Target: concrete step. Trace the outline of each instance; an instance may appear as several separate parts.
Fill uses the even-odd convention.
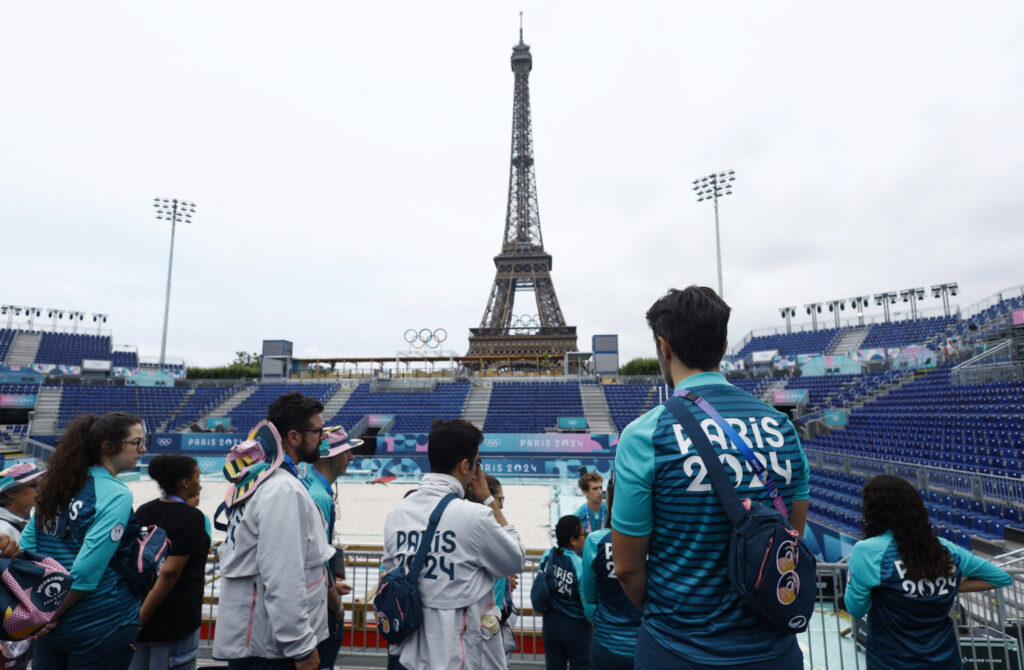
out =
[[[468,395],[460,417],[461,418],[472,423],[477,427],[482,430],[486,420],[492,388],[491,386],[484,386],[482,387],[472,387]]]
[[[259,387],[254,383],[242,387],[235,393],[230,396],[205,415],[199,418],[196,423],[204,427],[206,417],[226,417],[229,412],[254,393]]]
[[[62,394],[62,387],[48,387],[44,386],[39,389],[33,415],[30,435],[53,435],[58,433],[58,424]]]
[[[354,388],[342,386],[332,396],[328,398],[324,404],[324,410],[323,415],[328,423],[343,407],[353,392]]]
[[[594,384],[580,384],[580,391],[584,414],[588,424],[588,430],[593,433],[613,433],[617,432],[608,407],[606,398],[600,385]]]
[[[8,351],[5,363],[9,365],[28,366],[34,363],[41,341],[42,336],[41,333],[18,332],[15,337]]]

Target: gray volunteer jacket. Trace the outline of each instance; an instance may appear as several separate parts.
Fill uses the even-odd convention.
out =
[[[389,649],[408,670],[455,668],[474,670],[506,667],[501,634],[491,635],[481,627],[480,618],[484,613],[498,614],[493,595],[494,579],[520,573],[525,561],[525,552],[514,526],[499,526],[490,507],[460,499],[451,502],[439,522],[428,558],[418,580],[418,587],[423,603],[423,625],[399,645]],[[385,573],[415,554],[419,537],[427,526],[430,514],[444,495],[453,492],[461,497],[465,494],[459,481],[448,475],[432,473],[424,475],[418,490],[399,504],[386,519],[382,569]],[[487,646],[493,647],[491,654],[484,654]]]
[[[247,500],[233,508],[229,513],[227,535],[218,549],[222,577],[213,654],[214,659],[235,659],[251,657],[278,658],[298,658],[306,656],[327,636],[327,582],[326,563],[333,551],[327,543],[323,516],[300,481],[282,468],[270,475]]]

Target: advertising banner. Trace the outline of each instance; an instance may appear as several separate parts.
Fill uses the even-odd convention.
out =
[[[751,352],[750,356],[753,363],[766,363],[771,362],[778,353],[777,348],[772,350],[760,351]]]
[[[773,391],[773,405],[796,405],[805,404],[808,400],[809,393],[807,389],[782,389]]]
[[[368,426],[374,427],[387,426],[394,418],[394,414],[369,414],[367,416]]]
[[[36,399],[36,395],[18,394],[0,394],[0,407],[9,408],[31,408],[35,406]]]
[[[575,480],[580,467],[586,467],[588,471],[597,472],[607,479],[611,474],[614,460],[612,456],[583,458],[517,457],[505,457],[489,455],[482,457],[482,466],[485,473],[501,477],[523,477],[556,478]],[[364,475],[372,478],[393,477],[416,478],[429,471],[429,464],[425,455],[400,457],[356,457],[348,469],[349,473]]]
[[[1024,310],[1014,310],[1012,313],[1012,325],[1017,326],[1024,325]]]
[[[576,434],[542,433],[538,434],[516,434],[486,433],[480,449],[482,454],[531,455],[572,454],[614,455],[614,448],[617,443],[617,435],[580,433]],[[378,436],[378,453],[427,453],[427,433],[419,434],[399,434]]]
[[[859,362],[878,361],[884,361],[887,356],[885,348],[869,348],[867,349],[859,349],[851,353],[851,358]]]
[[[28,367],[14,365],[10,366],[0,366],[0,384],[37,384],[42,382],[42,375]]]
[[[207,417],[205,421],[206,427],[208,429],[215,429],[219,427],[223,427],[228,430],[232,428],[232,423],[230,417]]]
[[[745,369],[745,362],[741,359],[732,360],[728,359],[723,359],[720,364],[720,369],[723,371],[739,371]]]
[[[782,355],[774,357],[772,364],[774,369],[788,369],[796,366],[796,357],[791,355],[780,356]]]
[[[558,422],[559,428],[571,430],[581,430],[587,428],[587,421],[585,417],[558,417]]]
[[[827,426],[834,427],[843,427],[847,425],[847,419],[848,419],[846,410],[839,409],[837,410],[827,410],[824,414],[824,422]]]

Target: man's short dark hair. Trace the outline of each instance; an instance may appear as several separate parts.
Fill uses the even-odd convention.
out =
[[[428,439],[428,458],[432,472],[446,474],[452,473],[463,459],[468,459],[472,463],[478,454],[479,446],[483,440],[483,433],[472,423],[459,419],[448,420],[436,419],[431,423]]]
[[[275,427],[283,440],[291,430],[309,430],[311,418],[315,415],[323,412],[323,404],[315,398],[305,396],[298,392],[290,392],[279,397],[269,406],[267,415],[268,419]]]
[[[728,322],[731,309],[712,288],[692,285],[683,290],[670,289],[667,294],[655,302],[647,312],[646,319],[655,336],[663,337],[669,344],[675,356],[689,368],[704,370],[717,370],[723,355],[728,333]]]

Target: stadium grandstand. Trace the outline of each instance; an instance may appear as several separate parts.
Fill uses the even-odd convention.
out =
[[[658,377],[625,377],[615,374],[524,374],[511,367],[502,374],[468,369],[451,357],[410,369],[409,364],[381,358],[370,368],[293,359],[260,380],[189,380],[180,361],[161,367],[140,359],[134,347],[114,346],[111,334],[54,332],[10,325],[0,331],[0,443],[8,461],[44,454],[76,416],[86,412],[127,411],[143,417],[154,438],[149,453],[180,451],[197,456],[207,477],[217,478],[223,453],[264,416],[269,402],[294,389],[323,401],[327,426],[341,424],[366,442],[352,468],[369,481],[413,481],[425,467],[426,434],[433,418],[466,418],[484,430],[488,462],[496,474],[571,482],[551,497],[552,510],[572,501],[575,472],[580,467],[610,473],[617,436],[631,421],[666,399],[667,389]],[[791,415],[799,429],[812,473],[809,521],[828,560],[839,560],[860,534],[860,490],[874,474],[893,473],[912,481],[923,495],[935,532],[953,542],[992,557],[1024,546],[1024,286],[999,293],[965,310],[952,309],[950,315],[906,314],[839,320],[817,329],[815,323],[758,330],[745,335],[721,363],[730,381]]]

